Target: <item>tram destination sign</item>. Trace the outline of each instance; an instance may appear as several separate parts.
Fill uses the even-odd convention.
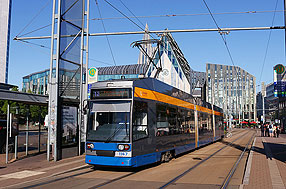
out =
[[[128,89],[124,88],[120,89],[116,88],[118,89],[92,89],[91,92],[91,99],[121,99],[132,98],[131,91],[131,89]]]

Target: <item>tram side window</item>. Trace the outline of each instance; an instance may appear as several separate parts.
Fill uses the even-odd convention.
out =
[[[180,134],[181,132],[180,126],[177,124],[179,124],[178,122],[177,109],[172,107],[168,107],[167,110],[167,116],[169,124],[169,135],[171,135]]]
[[[148,136],[148,122],[147,124],[148,118],[148,106],[146,102],[134,101],[133,112],[133,141],[138,140],[144,138]]]
[[[181,108],[178,108],[178,119],[177,117],[179,129],[180,133],[187,133],[189,128],[187,124],[186,125],[186,120],[185,120],[187,112],[187,111]]]
[[[157,127],[156,136],[164,136],[169,135],[169,125],[167,117],[167,106],[162,104],[157,104],[156,107],[156,117],[157,121],[156,126]]]
[[[194,111],[192,110],[188,110],[186,113],[186,124],[188,128],[187,133],[195,133],[195,122]]]

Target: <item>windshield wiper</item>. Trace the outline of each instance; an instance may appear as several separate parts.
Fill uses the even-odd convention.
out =
[[[118,131],[124,128],[124,126],[127,126],[125,125],[121,125],[121,126],[117,128],[114,132],[114,133],[111,134],[113,135],[109,135],[111,136],[107,138],[106,141],[103,142],[110,142],[113,137],[118,133]]]

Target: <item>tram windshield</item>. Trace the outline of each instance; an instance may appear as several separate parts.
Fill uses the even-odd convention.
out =
[[[129,136],[130,120],[130,113],[128,112],[91,112],[89,119],[89,124],[87,136],[87,140],[90,141],[111,142],[129,142],[130,138]]]

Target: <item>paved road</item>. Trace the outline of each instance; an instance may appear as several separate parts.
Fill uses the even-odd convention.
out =
[[[231,137],[207,146],[178,157],[167,163],[153,165],[137,169],[114,169],[108,168],[94,169],[90,166],[84,164],[83,157],[78,157],[75,159],[66,160],[60,163],[50,164],[46,167],[40,165],[29,168],[31,169],[24,168],[20,170],[10,172],[7,170],[2,175],[0,170],[0,187],[25,188],[69,188],[158,188],[162,187],[173,179],[181,175],[177,180],[166,187],[169,188],[219,188],[222,183],[245,147],[255,131],[251,130],[241,130]],[[247,154],[242,157],[242,160],[230,181],[231,188],[239,188],[240,184],[242,183]],[[227,144],[235,140],[235,142],[230,146]],[[19,177],[13,180],[12,177]],[[201,162],[201,165],[196,165]],[[207,157],[208,160],[204,161]]]

